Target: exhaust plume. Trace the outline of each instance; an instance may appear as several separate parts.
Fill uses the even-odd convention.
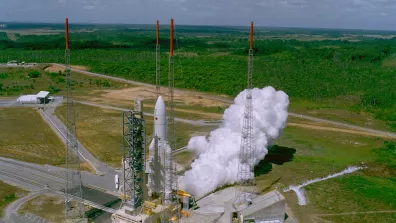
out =
[[[192,137],[187,145],[188,149],[195,152],[197,158],[191,165],[192,169],[186,172],[184,176],[180,177],[179,182],[181,188],[194,195],[200,197],[224,185],[236,183],[237,176],[243,121],[243,117],[245,105],[246,90],[240,93],[234,100],[234,103],[223,113],[223,122],[221,127],[211,132],[208,138],[201,136]],[[281,91],[277,91],[272,87],[266,87],[262,89],[252,89],[253,101],[253,131],[255,146],[254,161],[255,165],[263,159],[268,152],[267,148],[281,133],[286,124],[288,113],[287,111],[289,103],[288,95]]]

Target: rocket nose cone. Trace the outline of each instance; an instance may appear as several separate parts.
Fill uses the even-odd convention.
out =
[[[162,96],[159,96],[156,102],[155,109],[160,109],[164,108],[163,109],[165,108],[165,104],[163,99]]]

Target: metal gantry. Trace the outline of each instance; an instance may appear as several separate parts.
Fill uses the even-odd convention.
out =
[[[123,200],[124,204],[129,205],[135,209],[142,206],[144,199],[143,195],[144,179],[144,168],[145,146],[145,122],[141,111],[124,111],[123,114],[123,144],[122,142],[124,155],[123,158],[123,177],[124,175],[123,184],[124,182],[123,189],[124,193]]]
[[[66,221],[81,222],[85,222],[85,209],[84,205],[81,201],[82,197],[82,182],[80,168],[80,161],[78,153],[78,146],[77,141],[75,119],[74,106],[72,96],[72,82],[70,68],[70,51],[69,46],[68,23],[67,17],[65,22],[66,34],[66,39],[65,62],[66,67],[65,71],[66,77],[66,94],[67,108],[66,121],[67,133],[66,142],[67,146],[66,151],[66,185],[65,192],[66,196],[65,205],[65,213]],[[72,197],[80,198],[80,201],[76,200],[72,203]]]
[[[166,211],[163,212],[162,217],[162,222],[167,222],[171,219],[177,219],[179,214],[179,209],[177,193],[178,188],[175,164],[173,159],[173,155],[172,151],[176,149],[175,124],[174,101],[174,52],[173,48],[174,30],[174,21],[175,20],[171,19],[170,30],[170,45],[169,62],[168,85],[168,108],[167,115],[168,113],[167,122],[167,140],[169,147],[165,149],[165,177],[164,192],[163,205],[168,207]]]
[[[248,77],[245,103],[245,107],[243,117],[243,123],[242,136],[241,140],[239,161],[237,177],[236,200],[237,203],[242,203],[249,202],[251,198],[255,191],[254,188],[254,170],[255,148],[253,134],[253,107],[252,84],[253,62],[253,22],[251,22],[250,31],[250,44],[248,62]]]

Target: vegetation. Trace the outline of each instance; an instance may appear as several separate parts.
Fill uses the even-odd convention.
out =
[[[389,168],[383,165],[384,161],[378,159],[384,155],[377,155],[375,148],[383,147],[384,141],[374,137],[365,137],[357,135],[287,126],[284,131],[283,135],[275,141],[275,146],[270,147],[267,157],[255,167],[256,180],[260,192],[266,192],[276,189],[281,191],[291,185],[298,185],[308,180],[338,172],[352,165],[364,165],[368,168],[347,176],[324,181],[319,183],[312,184],[304,188],[308,201],[307,206],[298,206],[297,198],[294,192],[283,193],[290,207],[298,220],[305,222],[311,222],[311,215],[320,214],[333,214],[357,211],[383,210],[390,207],[388,201],[393,195],[383,202],[378,199],[370,199],[360,194],[355,196],[353,191],[362,190],[365,186],[364,181],[379,182],[376,190],[382,187],[388,188],[386,193],[380,196],[387,196],[395,184],[389,178],[393,175]],[[385,222],[388,217],[393,215],[381,215],[369,215],[373,218],[369,222]],[[350,222],[353,217],[337,216],[330,219],[336,222]],[[341,181],[356,186],[347,188],[347,185],[340,185]],[[354,218],[354,222],[361,222],[362,216]],[[387,155],[386,160],[394,159]],[[364,179],[361,181],[355,179],[355,177]],[[367,201],[354,200],[350,197]],[[390,151],[379,149],[385,153]]]
[[[0,152],[1,156],[28,162],[43,164],[60,165],[65,164],[65,147],[59,138],[42,118],[38,112],[38,111],[32,108],[0,108],[0,118],[1,128],[7,131],[0,131]]]
[[[328,108],[345,109],[358,113],[364,112],[372,114],[374,118],[382,121],[391,129],[396,130],[396,91],[393,87],[396,83],[394,76],[395,67],[385,65],[396,52],[396,38],[381,38],[396,34],[391,32],[311,29],[292,29],[258,28],[256,32],[254,68],[254,86],[261,87],[270,85],[287,93],[292,99],[291,109],[299,106],[295,101],[305,100],[313,103],[315,108]],[[247,52],[247,30],[243,27],[198,27],[180,26],[178,33],[176,60],[176,87],[213,92],[234,96],[246,87],[245,75],[247,68],[246,58]],[[155,83],[154,50],[155,46],[153,26],[103,26],[101,27],[91,27],[92,32],[73,33],[71,37],[72,63],[89,66],[92,71],[150,83]],[[0,44],[5,49],[0,52],[0,61],[17,60],[40,62],[53,62],[64,63],[64,39],[62,33],[49,36],[44,41],[41,37],[32,35],[20,36],[16,42],[2,38]],[[161,30],[161,64],[163,72],[167,70],[168,33],[166,29]],[[162,74],[161,83],[167,85],[167,76]],[[87,26],[73,25],[77,29],[87,28]],[[94,83],[106,88],[108,83]],[[308,35],[312,39],[304,39]]]
[[[41,90],[46,90],[55,95],[65,95],[66,78],[63,72],[41,72],[47,69],[48,66],[40,66],[36,68],[4,68],[0,67],[0,96],[17,96],[23,94],[36,94]],[[79,96],[89,94],[94,90],[123,88],[124,84],[118,82],[114,82],[84,75],[72,72],[72,80],[71,84],[74,95]]]
[[[254,54],[254,86],[259,87],[270,85],[287,93],[291,100],[291,110],[307,113],[311,115],[361,125],[372,122],[374,127],[396,130],[396,89],[395,68],[396,39],[393,32],[309,29],[258,28],[255,33]],[[315,214],[335,214],[347,212],[363,212],[395,209],[395,143],[384,143],[382,139],[349,134],[289,126],[271,148],[265,160],[257,166],[255,173],[259,193],[282,188],[340,171],[351,165],[362,165],[369,167],[353,174],[313,184],[304,188],[309,204],[303,207],[297,205],[297,198],[293,192],[284,193],[288,204],[301,222],[310,222]],[[175,83],[177,87],[217,93],[234,96],[246,87],[247,55],[247,29],[243,27],[222,27],[178,26],[177,32],[176,69]],[[92,33],[71,33],[71,64],[88,66],[90,71],[151,83],[155,83],[155,72],[154,35],[152,26],[94,26]],[[115,166],[120,166],[121,150],[121,112],[76,104],[76,115],[78,136],[85,147],[101,160]],[[64,43],[63,34],[49,36],[45,45],[42,39],[34,35],[18,36],[17,41],[12,41],[0,34],[0,63],[12,60],[64,63]],[[391,222],[396,217],[394,213],[388,214],[373,213],[341,216],[320,216],[327,221],[342,222]],[[76,74],[78,78],[72,83],[77,95],[94,95],[92,90],[108,89],[108,83]],[[161,28],[161,84],[167,86],[168,53],[167,30]],[[210,131],[178,123],[178,148],[186,144],[189,136]],[[18,86],[32,86],[37,88],[39,81],[48,76],[52,86],[63,86],[65,77],[60,73],[45,73],[34,82],[19,82]],[[7,82],[13,75],[0,69],[0,81],[9,96],[32,90],[27,88],[11,90],[14,83]],[[202,118],[197,114],[189,114],[178,109],[177,116]],[[177,158],[181,162],[191,158],[191,153],[180,153]],[[152,121],[147,118],[147,137],[152,133]],[[55,111],[64,121],[65,105]],[[223,108],[206,108],[207,112],[220,113]],[[83,25],[72,26],[76,29],[89,28]],[[191,106],[176,106],[188,110]],[[119,85],[109,82],[111,88]],[[63,29],[55,24],[54,29]],[[31,26],[25,24],[23,28]]]
[[[26,195],[26,192],[23,190],[13,186],[7,184],[0,181],[0,217],[4,216],[3,215],[3,211],[8,204],[25,195]]]
[[[28,77],[31,78],[36,78],[42,75],[41,74],[39,71],[35,70],[34,71],[30,71],[28,74]]]

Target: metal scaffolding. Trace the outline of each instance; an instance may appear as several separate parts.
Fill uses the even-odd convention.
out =
[[[67,131],[66,142],[67,146],[66,153],[66,184],[65,193],[66,197],[65,202],[65,215],[66,221],[81,222],[86,222],[85,217],[85,212],[84,205],[81,200],[82,200],[82,182],[80,168],[80,159],[78,153],[78,146],[77,141],[75,120],[74,107],[72,96],[72,90],[70,66],[70,51],[69,47],[68,24],[68,20],[67,17],[65,22],[66,36],[66,41],[65,60],[66,68],[65,72],[66,76],[66,96],[67,106],[66,123]],[[72,197],[76,197],[79,199],[71,203]]]
[[[246,94],[245,108],[243,116],[243,123],[242,136],[240,148],[240,152],[238,169],[237,180],[236,203],[243,203],[251,201],[251,196],[255,193],[254,186],[254,158],[255,149],[253,135],[253,119],[252,86],[253,60],[253,22],[251,22],[250,31],[250,44],[248,62],[248,83],[247,87]]]
[[[123,112],[123,130],[122,141],[124,157],[123,158],[123,169],[124,183],[123,187],[124,191],[123,202],[126,204],[131,206],[136,209],[136,208],[141,207],[144,201],[143,193],[144,181],[144,168],[145,146],[145,121],[143,118],[143,114],[141,109],[138,109],[138,111],[127,111]]]
[[[178,189],[176,170],[172,151],[176,148],[175,125],[174,98],[174,52],[173,48],[174,30],[174,21],[175,20],[171,19],[170,30],[170,45],[169,62],[168,85],[168,99],[167,136],[167,141],[170,148],[165,148],[165,175],[164,192],[163,205],[168,207],[167,210],[162,213],[162,222],[167,222],[171,219],[178,219],[180,209],[178,199],[177,193]]]

